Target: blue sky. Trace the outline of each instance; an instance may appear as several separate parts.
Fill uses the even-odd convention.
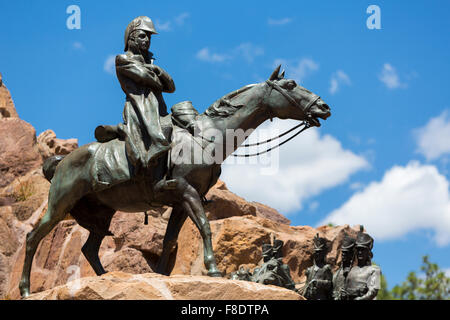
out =
[[[38,134],[47,129],[53,129],[59,138],[78,138],[81,146],[94,140],[93,131],[98,124],[114,124],[121,121],[124,96],[109,62],[111,57],[123,51],[123,34],[126,26],[135,16],[146,15],[153,19],[160,34],[152,38],[152,49],[157,59],[155,63],[166,69],[174,78],[177,88],[176,93],[164,95],[168,106],[190,99],[201,112],[218,98],[247,84],[265,80],[278,62],[283,62],[287,78],[294,78],[310,90],[322,96],[332,109],[332,117],[319,129],[313,129],[283,147],[279,154],[281,167],[278,175],[262,176],[244,166],[225,166],[223,178],[232,190],[248,199],[266,203],[288,216],[294,225],[317,225],[328,222],[355,224],[363,223],[375,239],[374,260],[381,266],[390,286],[403,281],[409,271],[418,270],[423,254],[430,254],[431,260],[450,271],[450,217],[449,182],[450,127],[448,77],[450,73],[449,1],[286,1],[275,3],[271,1],[134,1],[130,3],[115,1],[19,1],[0,2],[0,71],[13,96],[19,116],[33,125]],[[381,8],[381,30],[368,30],[366,9],[373,3]],[[81,8],[81,30],[68,30],[66,7],[74,4]],[[276,121],[275,125],[288,128],[291,123]],[[242,184],[241,172],[250,176]]]

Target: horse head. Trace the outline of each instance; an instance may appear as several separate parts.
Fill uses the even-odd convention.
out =
[[[274,71],[266,83],[269,89],[269,93],[265,99],[265,104],[272,118],[277,117],[281,119],[291,119],[305,121],[311,126],[320,126],[319,118],[325,120],[331,115],[329,106],[317,95],[298,84],[293,79],[284,79],[284,71],[280,74],[281,64]]]

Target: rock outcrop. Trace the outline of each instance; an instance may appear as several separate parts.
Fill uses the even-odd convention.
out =
[[[249,215],[232,217],[226,219],[211,221],[211,227],[213,238],[213,246],[219,269],[228,275],[232,272],[238,270],[241,265],[251,270],[262,263],[261,243],[270,243],[271,236],[284,241],[283,252],[283,261],[290,267],[292,279],[297,283],[305,282],[306,277],[305,272],[308,267],[312,265],[313,241],[314,236],[318,233],[329,241],[330,250],[327,255],[327,262],[335,266],[340,262],[340,245],[345,232],[352,236],[356,236],[357,228],[351,228],[347,225],[335,227],[324,226],[317,229],[307,226],[291,226],[263,218]],[[180,232],[175,264],[171,274],[205,275],[206,271],[203,265],[203,257],[202,240],[191,221],[186,221]]]
[[[35,129],[29,124],[18,118],[2,118],[0,122],[0,188],[5,187],[17,178],[24,176],[33,169],[37,168],[42,165],[42,160],[38,150]]]
[[[45,211],[50,183],[42,176],[42,161],[49,155],[68,153],[79,146],[74,138],[67,141],[54,138],[56,142],[65,148],[47,148],[49,139],[38,141],[34,127],[18,117],[13,101],[9,92],[6,88],[0,74],[0,298],[8,295],[11,285],[12,270],[18,259],[26,235]],[[48,150],[45,154],[41,150]]]
[[[65,140],[56,138],[56,134],[51,130],[47,130],[40,134],[37,138],[38,145],[39,151],[43,159],[44,160],[54,155],[66,155],[78,147],[78,143],[77,139],[69,139]]]
[[[2,75],[0,72],[0,119],[5,118],[18,118],[18,115],[15,108],[11,95],[9,91],[3,83]]]
[[[27,300],[243,300],[305,300],[302,296],[290,290],[269,285],[263,285],[244,281],[198,276],[173,276],[169,277],[151,273],[136,275],[120,272],[112,272],[99,277],[89,277],[76,280],[43,292],[31,295]]]

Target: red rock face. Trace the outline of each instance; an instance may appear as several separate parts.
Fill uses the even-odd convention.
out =
[[[38,151],[35,130],[31,125],[20,119],[16,118],[5,118],[0,120],[0,187],[4,187],[9,184],[15,179],[25,175],[33,169],[39,167],[42,163],[41,157]]]
[[[3,81],[1,73],[0,74],[0,119],[5,118],[18,118],[18,115],[14,106],[13,100],[12,99],[10,93],[4,84]]]
[[[313,264],[313,239],[317,232],[329,241],[329,251],[326,259],[336,270],[340,260],[340,246],[345,233],[355,237],[358,229],[347,226],[330,227],[324,226],[317,229],[307,226],[290,226],[266,219],[249,215],[216,220],[211,222],[211,227],[213,238],[213,246],[218,267],[226,275],[238,270],[241,265],[251,270],[262,263],[261,243],[268,243],[274,238],[284,241],[283,252],[283,260],[290,268],[292,277],[296,284],[306,280],[305,270]],[[199,233],[191,221],[186,221],[180,233],[175,264],[171,274],[180,274],[203,275],[207,272],[203,264],[203,252],[202,241]]]
[[[39,151],[43,159],[44,160],[54,155],[66,155],[77,148],[78,148],[78,143],[77,139],[69,139],[65,140],[56,138],[56,134],[51,130],[47,130],[40,134],[37,139]]]
[[[8,298],[12,287],[17,286],[12,279],[16,279],[23,262],[23,245],[26,234],[45,212],[50,183],[42,176],[42,164],[44,159],[55,154],[65,154],[77,148],[77,141],[73,139],[67,141],[59,139],[53,136],[39,142],[34,128],[26,122],[19,119],[9,92],[4,85],[0,74],[0,299],[4,297]],[[51,281],[49,275],[44,273],[41,280],[36,280],[36,286],[40,288],[46,288]],[[47,238],[53,241],[66,237],[65,233],[58,238]],[[53,264],[63,267],[59,260]],[[51,254],[48,249],[46,255]]]

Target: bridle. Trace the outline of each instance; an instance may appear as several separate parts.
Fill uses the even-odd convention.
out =
[[[245,144],[240,147],[248,147],[261,145],[272,141],[282,137],[287,134],[302,126],[305,126],[294,135],[275,146],[267,149],[265,151],[251,154],[232,154],[232,156],[237,157],[247,157],[258,156],[269,152],[280,147],[282,145],[286,143],[294,138],[307,129],[313,126],[310,122],[312,118],[311,108],[321,97],[317,95],[312,93],[312,99],[308,103],[304,110],[306,120],[274,138],[269,139],[265,141],[251,144]],[[274,89],[280,93],[286,100],[297,108],[302,109],[302,106],[293,98],[282,88],[272,80],[265,80],[266,84],[271,88],[267,95],[268,96],[270,95],[272,90]]]
[[[293,105],[298,108],[302,110],[302,106],[294,99],[282,88],[277,84],[271,80],[266,80],[266,82],[272,90],[273,89],[277,90],[281,95]],[[309,123],[309,119],[312,119],[311,108],[320,98],[321,97],[313,93],[312,94],[312,98],[308,103],[304,110],[305,115],[307,120],[304,121]],[[270,96],[270,91],[269,94]]]
[[[310,122],[312,118],[311,108],[321,97],[317,95],[312,93],[312,99],[308,103],[304,110],[306,120],[297,125],[281,134],[277,136],[262,142],[241,145],[241,147],[249,147],[261,145],[272,141],[282,137],[291,132],[302,126],[305,126],[295,134],[277,145],[269,148],[261,152],[250,154],[232,154],[232,156],[237,157],[249,157],[258,156],[269,152],[277,148],[291,140],[307,129],[313,126]],[[274,88],[277,91],[290,103],[301,110],[303,107],[282,88],[272,80],[266,80],[265,83],[269,86],[270,90],[261,98],[261,102],[265,97],[269,96]],[[198,135],[199,137],[207,142],[212,143],[218,143],[208,139],[199,134]],[[186,129],[184,125],[181,126]],[[270,119],[272,120],[272,116]]]

